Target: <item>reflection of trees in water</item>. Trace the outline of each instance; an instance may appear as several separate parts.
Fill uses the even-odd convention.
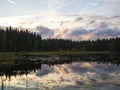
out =
[[[5,86],[6,88],[6,84],[7,78],[5,76],[1,76],[1,90],[4,90]],[[9,85],[10,87],[10,84]]]
[[[4,90],[5,84],[5,83],[3,82],[8,81],[8,88],[10,88],[10,86],[11,76],[15,76],[16,78],[17,75],[21,75],[19,76],[26,74],[26,77],[30,72],[34,71],[35,73],[35,70],[41,67],[41,64],[39,63],[40,64],[36,63],[36,64],[33,62],[30,61],[26,63],[21,63],[21,61],[18,65],[18,63],[11,64],[13,65],[4,64],[0,63],[0,76],[2,77],[5,76],[5,80],[4,80],[1,78],[1,90]],[[26,88],[27,86],[27,76],[26,78]]]
[[[108,63],[119,65],[120,63],[118,53],[116,55],[115,53],[111,55],[102,54],[104,55],[80,55],[82,56],[78,55],[68,55],[52,56],[27,56],[29,55],[24,56],[24,59],[22,55],[21,57],[23,58],[17,58],[19,59],[15,60],[14,64],[7,64],[0,62],[0,68],[1,84],[1,90],[3,90],[4,89],[6,80],[8,79],[9,83],[9,87],[8,85],[9,89],[10,87],[11,76],[15,76],[20,75],[20,76],[26,74],[26,89],[28,86],[28,79],[27,75],[31,72],[35,72],[37,69],[41,69],[41,65],[44,64],[46,64],[50,66],[60,64],[71,64],[73,62],[97,62],[99,65],[99,63],[110,64]],[[5,76],[5,79],[4,79],[1,77]],[[36,87],[38,87],[37,84]]]
[[[38,69],[40,69],[42,64],[46,64],[50,66],[58,64],[69,64],[73,62],[97,62],[98,64],[100,63],[109,64],[107,63],[115,64],[119,65],[120,64],[119,57],[114,55],[115,56],[111,55],[107,55],[103,54],[104,55],[83,55],[85,56],[81,55],[83,56],[77,55],[68,55],[54,56],[50,57],[52,56],[46,56],[42,57],[44,56],[40,57],[40,55],[38,59],[36,58],[37,59],[31,58],[34,56],[31,56],[30,60],[28,57],[29,56],[23,56],[26,57],[21,59],[15,60],[14,64],[5,64],[1,62],[0,65],[0,76],[1,76],[5,75],[7,79],[8,77],[9,79],[9,81],[12,74],[13,76],[26,74],[26,75],[30,73],[31,71],[35,71],[34,72]],[[40,60],[42,59],[44,58],[44,60]]]

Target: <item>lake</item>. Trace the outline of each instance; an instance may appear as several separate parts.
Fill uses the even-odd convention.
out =
[[[3,90],[119,90],[120,88],[120,62],[118,56],[116,57],[114,57],[111,55],[65,55],[22,55],[17,55],[15,60],[11,62],[3,62],[1,58],[0,65],[0,89]]]

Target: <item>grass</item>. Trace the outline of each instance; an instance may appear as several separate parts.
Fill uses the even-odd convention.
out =
[[[9,55],[7,56],[12,55],[17,55],[15,54],[20,55],[71,55],[75,54],[79,55],[88,54],[108,54],[111,52],[109,51],[43,51],[39,52],[0,52],[0,55]]]
[[[0,52],[0,62],[7,62],[14,61],[15,60],[17,55],[91,55],[104,54],[108,54],[111,52],[107,51],[44,51],[40,52]]]

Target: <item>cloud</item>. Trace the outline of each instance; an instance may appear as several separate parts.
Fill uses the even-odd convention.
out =
[[[99,5],[96,3],[90,3],[89,5],[93,7],[95,7]]]
[[[9,25],[16,27],[14,26],[18,27],[22,26],[24,28],[31,28],[30,30],[33,32],[39,32],[42,36],[42,38],[60,38],[64,39],[81,40],[90,40],[88,39],[94,40],[100,38],[105,38],[120,37],[120,24],[119,26],[120,20],[120,16],[114,16],[108,17],[100,16],[96,16],[80,15],[78,14],[76,15],[58,16],[51,19],[49,18],[50,19],[47,22],[47,18],[43,20],[43,16],[41,20],[41,16],[35,15],[27,15],[23,16],[9,17],[0,18],[0,25],[3,26],[11,26]]]
[[[78,29],[71,30],[73,31],[68,34],[75,36],[86,34],[87,34],[93,31],[89,30],[91,31],[89,31],[85,29],[81,28],[76,28]]]
[[[120,29],[115,27],[109,27],[109,23],[104,22],[100,22],[102,23],[99,23],[98,28],[97,26],[94,30],[94,35],[93,33],[94,37],[101,38],[107,38],[120,37]]]
[[[9,3],[13,5],[17,4],[16,3],[15,0],[8,0]]]
[[[53,0],[52,2],[48,2],[47,5],[48,6],[46,10],[43,10],[43,13],[46,13],[44,15],[47,17],[51,18],[55,18],[54,17],[63,15],[62,11],[67,7],[71,6],[71,4],[73,4],[79,1],[75,0],[71,1],[67,0]],[[50,16],[51,17],[49,17],[49,16]]]
[[[39,29],[41,34],[43,34],[43,39],[44,37],[51,38],[61,38],[66,39],[79,40],[77,41],[84,40],[95,40],[99,38],[99,39],[106,38],[120,37],[120,33],[119,20],[119,16],[115,17],[117,16],[111,17],[95,16],[69,16],[73,18],[68,21],[70,22],[66,22],[63,20],[64,21],[59,21],[55,22],[57,21],[52,22],[51,24],[52,26],[52,23],[57,27],[55,28],[57,29],[53,28],[51,30],[48,26],[47,28],[45,27],[41,29]],[[60,27],[57,26],[58,25],[60,25]]]
[[[20,16],[6,17],[0,17],[0,26],[6,26],[19,27],[27,28],[31,28],[35,27],[34,24],[35,23],[31,21],[36,18],[36,16],[30,15],[22,15],[24,16]],[[14,21],[14,22],[13,23],[13,21]]]
[[[56,9],[59,9],[57,10],[62,9],[66,7],[70,6],[70,5],[75,3],[79,1],[73,0],[74,1],[64,0],[55,0],[52,5],[52,7],[56,8],[54,7],[57,5]]]
[[[93,20],[88,23],[90,24],[94,24],[95,22],[95,20]]]
[[[79,17],[74,20],[76,21],[80,21],[84,18],[81,17]]]
[[[72,37],[73,40],[90,40],[88,39],[93,40],[105,38],[107,38],[120,37],[120,29],[116,28],[109,28],[107,24],[108,23],[102,22],[98,25],[99,26],[93,29],[89,30],[88,30],[84,28],[80,28],[82,27],[73,30],[70,32],[68,36],[71,37]]]
[[[104,0],[107,2],[111,1],[114,2],[120,2],[120,0]]]
[[[42,36],[44,38],[50,38],[54,35],[54,31],[46,27],[41,26],[37,26],[36,28]]]
[[[117,28],[112,28],[114,29],[110,28],[108,28],[101,30],[97,30],[94,34],[98,37],[100,38],[105,37],[103,38],[107,37],[111,37],[109,38],[115,37],[119,37],[120,35],[120,30]]]
[[[104,29],[108,27],[108,24],[104,22],[100,22],[99,26],[96,28],[100,29]]]

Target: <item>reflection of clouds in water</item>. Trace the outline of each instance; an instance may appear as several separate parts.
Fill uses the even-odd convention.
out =
[[[71,64],[57,65],[51,67],[48,68],[50,69],[46,70],[47,71],[49,72],[46,73],[49,73],[47,77],[45,76],[44,75],[44,79],[48,80],[47,79],[51,80],[58,81],[57,83],[62,86],[63,85],[73,85],[80,86],[91,85],[97,83],[113,83],[113,81],[118,84],[119,82],[120,84],[120,79],[117,78],[120,78],[120,66],[113,65],[107,64],[109,65],[104,64],[100,64],[94,63],[82,62],[84,63],[75,63]],[[41,73],[44,70],[40,70]],[[49,71],[48,70],[51,70],[52,67],[52,71]],[[54,77],[56,78],[53,78]]]
[[[120,88],[120,66],[108,64],[97,64],[96,62],[92,63],[86,62],[81,62],[77,63],[69,64],[58,65],[50,66],[46,65],[42,65],[42,66],[41,70],[38,70],[35,75],[34,73],[28,75],[27,78],[28,82],[28,86],[31,88],[36,86],[40,88],[41,89],[46,90],[49,88],[49,90],[99,90],[114,90],[113,88],[115,88],[115,90],[119,90],[118,88]],[[18,78],[18,76],[15,78],[20,80],[12,80],[11,82],[11,86],[20,87],[25,87],[26,80],[26,76],[25,75]],[[45,89],[46,87],[47,89]],[[18,84],[15,84],[16,83]]]
[[[99,73],[100,71],[104,73],[106,72],[111,73],[118,73],[116,72],[120,73],[120,66],[114,65],[108,64],[110,65],[103,64],[100,64],[96,65],[96,67]],[[102,68],[101,69],[101,67],[102,67]]]
[[[48,75],[50,73],[54,72],[54,68],[47,65],[43,65],[41,70],[38,70],[36,74],[37,76],[41,76]]]
[[[112,85],[111,84],[109,85],[105,84],[107,85],[100,86],[102,85],[98,86],[96,85],[93,87],[79,87],[81,88],[76,87],[72,87],[68,86],[64,87],[60,87],[56,90],[119,90],[120,86]]]
[[[74,63],[68,67],[70,68],[72,72],[77,73],[83,73],[94,70],[92,69],[94,66],[95,65],[87,62],[82,62],[84,63]]]
[[[80,66],[84,68],[92,68],[93,66],[91,63],[85,62],[80,65]]]
[[[59,65],[51,66],[43,65],[41,69],[42,70],[38,70],[37,75],[38,75],[42,76],[47,75],[51,73],[52,75],[52,73],[55,74],[74,74],[72,73],[76,74],[74,73],[85,74],[91,73],[94,74],[92,73],[99,74],[106,74],[107,73],[108,74],[113,73],[111,74],[116,73],[114,74],[119,73],[120,73],[120,66],[114,65],[112,65],[108,64],[110,65],[103,64],[91,63],[85,62],[81,62],[83,63],[77,63],[69,64]]]

